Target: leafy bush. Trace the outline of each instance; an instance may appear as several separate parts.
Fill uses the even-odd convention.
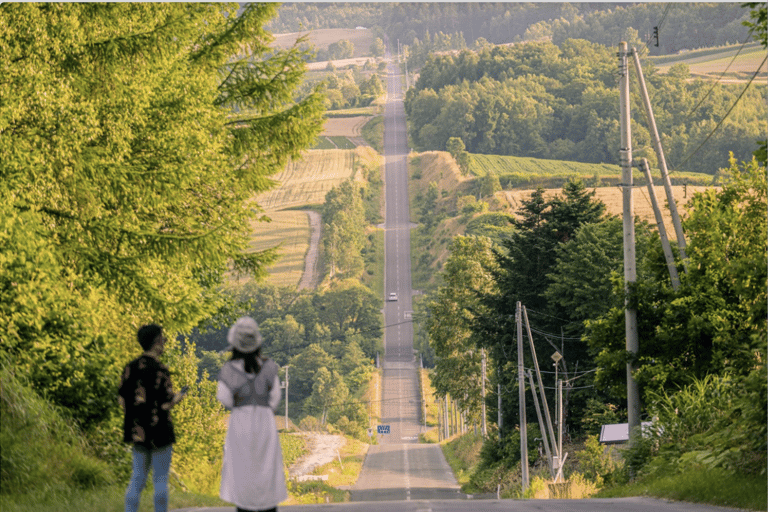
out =
[[[694,468],[723,469],[743,473],[766,473],[766,371],[764,366],[739,379],[725,376],[709,375],[671,394],[651,393],[653,401],[648,409],[655,417],[654,423],[647,436],[635,439],[625,454],[626,468],[650,476],[679,472]]]

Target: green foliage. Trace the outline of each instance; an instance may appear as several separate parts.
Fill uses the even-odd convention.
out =
[[[291,434],[281,433],[280,432],[279,437],[285,466],[289,466],[296,462],[300,457],[307,453],[306,438],[301,436]]]
[[[586,400],[586,406],[581,419],[581,424],[583,433],[589,435],[595,435],[599,433],[603,425],[620,423],[620,418],[618,414],[618,406],[611,403],[604,403],[594,398],[590,398]]]
[[[490,238],[496,245],[500,245],[502,240],[509,237],[514,229],[512,219],[514,218],[509,214],[498,212],[485,213],[474,218],[468,222],[465,231],[465,235],[482,236]]]
[[[548,42],[532,42],[522,45],[485,48],[476,52],[464,51],[456,55],[434,55],[422,68],[416,86],[407,92],[405,108],[409,119],[409,137],[419,150],[443,150],[451,138],[461,138],[469,153],[565,160],[599,164],[620,164],[612,142],[619,138],[618,94],[614,86],[611,48],[578,39],[567,39],[555,44]],[[678,73],[647,75],[658,131],[672,141],[667,153],[681,155],[676,170],[702,172],[713,176],[725,162],[723,156],[732,150],[739,159],[747,159],[756,148],[755,141],[763,139],[766,130],[764,92],[748,89],[744,94],[740,85],[723,85],[699,104],[698,100],[710,86],[702,81],[692,81]],[[633,136],[638,146],[651,146],[650,135],[640,108],[633,123]],[[722,124],[714,137],[708,138],[714,126],[734,104],[732,122]],[[510,174],[502,183],[524,184],[525,175]],[[696,150],[695,162],[685,156]],[[655,155],[647,154],[648,158],[655,164]],[[700,147],[706,137],[709,143]]]
[[[224,306],[217,288],[229,271],[261,277],[275,252],[253,253],[248,250],[248,225],[257,218],[258,208],[245,208],[246,202],[271,186],[270,177],[310,144],[322,126],[322,96],[315,90],[296,102],[292,96],[306,69],[302,53],[295,49],[272,53],[270,36],[261,26],[277,10],[275,5],[251,5],[236,15],[236,6],[225,4],[3,4],[0,8],[0,25],[10,28],[0,35],[0,70],[5,82],[0,91],[0,201],[2,205],[0,302],[2,351],[27,374],[43,395],[72,410],[75,420],[87,427],[106,420],[114,409],[114,374],[135,345],[135,328],[150,321],[161,323],[169,334],[188,330]]]
[[[768,504],[765,499],[768,494],[765,475],[745,475],[718,469],[709,469],[701,467],[695,467],[679,473],[673,471],[653,477],[639,478],[623,485],[603,489],[596,497],[603,498],[638,496],[651,496],[656,498],[693,503],[702,503],[744,510],[766,510]]]
[[[738,380],[728,376],[709,375],[673,393],[650,394],[649,411],[655,418],[648,437],[641,440],[628,451],[627,464],[636,470],[641,469],[644,475],[655,476],[672,471],[679,472],[698,467],[712,469],[719,468],[744,474],[757,473],[764,475],[766,470],[766,429],[764,415],[768,409],[760,400],[768,398],[765,388],[765,366]]]
[[[49,493],[71,488],[86,489],[105,486],[114,482],[115,477],[107,464],[95,457],[91,449],[83,440],[82,434],[65,412],[47,402],[33,391],[28,380],[4,360],[0,373],[2,384],[0,391],[0,447],[0,487],[2,494]]]
[[[481,362],[482,358],[481,348],[485,345],[484,340],[472,331],[472,324],[478,316],[482,316],[484,312],[477,296],[482,293],[493,293],[494,289],[491,273],[496,267],[490,239],[481,237],[458,237],[454,238],[450,246],[450,255],[441,274],[444,285],[439,288],[434,299],[427,304],[429,314],[426,320],[426,329],[429,335],[430,345],[434,351],[436,359],[432,382],[438,395],[458,397],[461,409],[467,411],[470,417],[477,418],[482,406]]]
[[[636,378],[645,392],[667,390],[690,383],[693,378],[703,379],[707,374],[722,374],[727,371],[743,377],[765,361],[766,317],[768,270],[766,263],[766,170],[754,161],[740,165],[733,161],[722,189],[696,194],[689,204],[690,214],[684,225],[687,238],[688,274],[682,274],[680,290],[673,294],[658,249],[649,252],[647,258],[640,259],[638,283],[632,292],[638,313],[638,329],[643,338],[638,355]],[[621,396],[626,367],[623,312],[621,307],[615,307],[604,315],[588,322],[588,342],[597,354],[596,361],[601,368],[597,373],[598,383],[615,386],[616,397]]]
[[[328,192],[322,211],[324,225],[323,232],[323,241],[326,258],[330,267],[329,273],[331,278],[340,278],[357,277],[363,271],[364,263],[361,252],[365,244],[365,209],[363,203],[363,192],[354,181],[348,180]]]
[[[578,452],[578,460],[579,468],[585,477],[594,482],[600,487],[606,484],[610,484],[615,472],[618,468],[618,463],[611,454],[612,448],[607,449],[601,444],[600,444],[596,435],[587,436],[584,449]]]

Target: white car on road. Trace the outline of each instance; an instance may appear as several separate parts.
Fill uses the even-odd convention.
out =
[[[397,301],[398,299],[397,294],[394,292],[392,292],[389,294],[388,301]]]

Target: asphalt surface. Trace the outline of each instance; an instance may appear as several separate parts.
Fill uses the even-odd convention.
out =
[[[477,500],[471,499],[455,500],[381,501],[377,502],[284,506],[279,507],[280,512],[433,512],[499,512],[503,511],[516,512],[734,512],[738,509],[718,507],[680,502],[674,502],[649,498],[627,498],[575,500]],[[178,510],[175,512],[235,512],[233,507],[223,507],[219,508],[191,508]]]

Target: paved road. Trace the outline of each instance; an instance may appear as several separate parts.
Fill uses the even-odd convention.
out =
[[[408,149],[401,77],[397,62],[389,61],[384,126],[385,190],[386,215],[385,220],[385,351],[382,367],[382,425],[389,425],[391,433],[378,436],[381,444],[370,447],[361,475],[351,490],[351,500],[357,502],[390,500],[449,499],[458,497],[458,485],[438,445],[418,445],[418,435],[422,430],[420,413],[422,408],[416,362],[413,349],[411,264],[410,255],[410,221],[407,163]],[[388,300],[391,293],[395,293],[398,300]]]
[[[279,507],[279,512],[460,512],[500,512],[504,511],[515,512],[735,512],[736,509],[678,502],[672,502],[647,498],[618,498],[614,499],[568,500],[428,500],[406,501],[381,501],[377,502],[286,506]],[[234,512],[234,508],[221,507],[223,508],[192,508],[179,510],[175,512]]]

